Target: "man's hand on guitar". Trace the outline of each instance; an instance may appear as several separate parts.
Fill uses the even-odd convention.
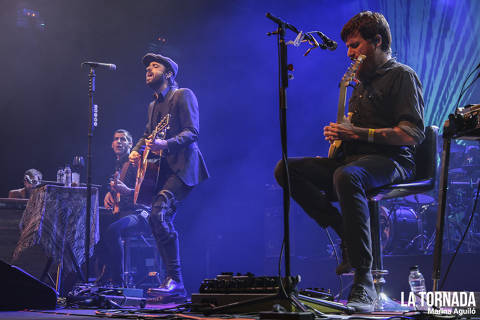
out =
[[[115,202],[113,196],[110,192],[108,192],[105,197],[104,200],[104,207],[108,209],[109,209],[113,208],[114,202]]]
[[[332,142],[335,140],[341,140],[346,141],[351,140],[355,140],[359,139],[359,135],[355,131],[355,127],[348,121],[340,124],[338,123],[330,123],[330,125],[324,127],[325,140]]]
[[[164,150],[168,148],[168,144],[166,140],[160,139],[158,138],[154,140],[149,139],[145,139],[146,146],[153,152],[158,152],[162,150]]]
[[[129,156],[129,160],[134,166],[138,166],[139,162],[140,164],[141,155],[136,151],[132,151]]]
[[[111,188],[116,192],[120,193],[122,195],[127,195],[133,193],[134,190],[126,186],[122,181],[117,179],[116,181],[111,181],[110,184]]]

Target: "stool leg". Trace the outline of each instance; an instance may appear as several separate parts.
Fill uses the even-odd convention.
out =
[[[129,272],[128,263],[128,254],[127,241],[126,239],[122,239],[123,249],[123,268],[122,277],[123,285],[124,287],[128,287],[128,270]]]
[[[373,200],[369,200],[370,221],[372,244],[372,256],[373,258],[372,275],[374,279],[374,283],[377,293],[377,298],[374,303],[374,311],[407,311],[408,308],[403,307],[397,302],[391,299],[385,294],[383,290],[386,283],[384,276],[388,274],[388,270],[384,270],[383,264],[382,243],[381,235],[384,230],[380,230],[380,218],[378,201]]]
[[[369,202],[370,218],[370,222],[372,242],[373,270],[383,270],[383,260],[381,248],[382,243],[381,242],[381,232],[379,224],[379,208],[378,201],[371,200]]]
[[[388,270],[383,270],[383,257],[381,248],[382,242],[380,226],[379,207],[378,201],[372,200],[369,203],[370,217],[370,221],[372,244],[372,256],[373,258],[372,275],[374,279],[374,284],[377,292],[378,300],[383,293],[383,287],[386,283],[384,275],[388,274]],[[381,304],[377,307],[381,310],[383,310]]]

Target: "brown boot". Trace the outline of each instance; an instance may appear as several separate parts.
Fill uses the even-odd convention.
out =
[[[339,275],[346,273],[349,273],[352,269],[352,267],[349,261],[347,248],[343,241],[342,241],[340,245],[340,246],[342,253],[342,261],[336,268],[336,274]]]

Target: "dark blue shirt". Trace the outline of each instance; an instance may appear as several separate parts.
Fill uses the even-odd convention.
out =
[[[149,127],[153,130],[155,127],[166,114],[170,113],[169,99],[175,90],[171,89],[171,87],[167,87],[162,93],[154,95],[155,100],[155,105],[153,111],[152,122]],[[144,132],[147,136],[151,134],[151,132]]]
[[[349,111],[353,113],[351,121],[355,126],[374,129],[399,127],[419,143],[424,139],[424,104],[422,92],[422,85],[415,72],[409,67],[391,59],[377,69],[374,76],[367,81],[360,82],[355,88],[349,101]],[[364,141],[346,141],[342,144],[345,156],[349,157],[366,154],[376,154],[385,155],[389,157],[405,169],[414,172],[415,166],[413,155],[414,155],[415,146],[401,146],[371,143]]]

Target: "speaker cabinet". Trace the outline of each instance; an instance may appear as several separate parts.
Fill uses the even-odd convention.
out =
[[[55,290],[37,279],[21,269],[17,267],[0,260],[0,281],[1,287],[0,310],[44,309],[55,309],[56,307],[57,294]]]

